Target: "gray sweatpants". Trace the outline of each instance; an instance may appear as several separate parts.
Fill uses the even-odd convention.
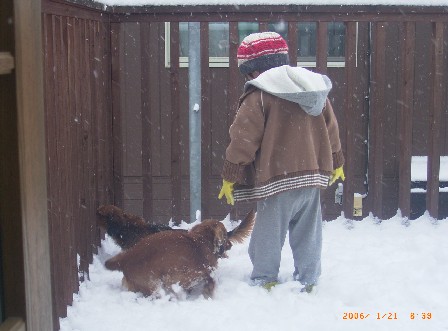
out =
[[[320,188],[302,188],[294,190],[286,191],[257,202],[257,215],[249,246],[249,255],[253,265],[251,279],[269,282],[277,280],[281,257],[281,251],[289,229],[289,240],[294,260],[294,279],[299,281],[303,284],[315,284],[320,276],[321,270],[322,224],[322,220],[320,200]]]

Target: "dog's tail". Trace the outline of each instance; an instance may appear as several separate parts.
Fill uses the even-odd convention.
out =
[[[99,225],[109,222],[108,226],[102,225],[110,231],[116,231],[122,233],[130,230],[134,230],[143,234],[151,234],[163,231],[172,230],[170,226],[162,224],[158,224],[148,223],[141,217],[136,215],[126,213],[121,209],[113,205],[101,205],[97,210],[99,216],[99,220],[102,221]],[[116,229],[112,229],[113,226]]]
[[[252,230],[253,226],[255,222],[255,214],[254,210],[251,210],[246,216],[242,222],[234,229],[232,231],[228,232],[228,236],[229,240],[233,243],[242,243],[244,239],[248,237]]]
[[[145,221],[142,217],[135,215],[126,213],[121,209],[113,205],[101,205],[97,210],[98,215],[104,219],[106,219],[110,221],[123,223],[123,225],[130,226],[136,226],[145,227],[147,223]]]
[[[119,208],[113,205],[101,205],[97,210],[97,211],[100,216],[107,217],[119,216],[119,217],[123,215],[123,211]]]

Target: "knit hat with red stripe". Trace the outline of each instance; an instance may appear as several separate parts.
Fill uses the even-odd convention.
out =
[[[239,69],[242,74],[247,74],[256,71],[263,72],[269,69],[289,64],[288,50],[288,46],[285,40],[276,32],[263,32],[259,33],[253,33],[244,38],[237,52],[237,56]]]

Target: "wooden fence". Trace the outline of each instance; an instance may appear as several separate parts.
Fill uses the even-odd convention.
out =
[[[429,155],[429,172],[427,193],[428,209],[434,217],[438,216],[438,184],[437,180],[439,156],[448,154],[445,81],[441,78],[446,71],[446,30],[445,15],[436,14],[437,9],[416,11],[385,8],[383,15],[369,14],[369,8],[363,8],[363,14],[355,14],[354,8],[344,8],[348,14],[343,15],[334,8],[313,7],[303,11],[261,6],[247,12],[243,9],[233,13],[231,8],[205,8],[206,16],[196,12],[190,15],[191,8],[180,9],[172,16],[162,8],[149,16],[131,8],[123,9],[124,16],[116,12],[111,16],[113,53],[114,83],[121,88],[113,93],[115,119],[120,118],[120,131],[114,131],[117,140],[130,147],[120,154],[124,157],[113,167],[121,176],[116,192],[119,204],[154,221],[188,220],[188,101],[187,69],[179,63],[180,22],[201,20],[203,111],[203,143],[202,192],[203,200],[202,211],[204,216],[221,217],[229,212],[229,208],[216,199],[221,179],[220,174],[225,148],[228,142],[228,128],[233,118],[236,104],[244,82],[238,71],[235,54],[239,43],[238,23],[257,20],[261,31],[266,30],[270,22],[281,21],[287,23],[291,58],[297,58],[298,38],[298,22],[317,21],[317,47],[316,70],[327,73],[333,81],[333,89],[330,95],[340,124],[343,147],[347,161],[345,168],[347,174],[343,208],[334,203],[334,188],[330,188],[322,194],[325,219],[334,219],[343,210],[348,217],[352,217],[354,192],[364,195],[363,217],[371,213],[382,219],[392,217],[399,208],[404,216],[410,216],[411,155]],[[208,66],[209,22],[229,22],[229,67],[219,68]],[[345,64],[342,68],[327,67],[326,35],[328,20],[340,20],[346,24]],[[163,59],[170,56],[170,66],[166,69]],[[165,29],[169,29],[169,42],[166,38]],[[170,51],[165,55],[168,41]],[[136,122],[144,125],[136,129]],[[240,212],[252,207],[241,207]]]
[[[113,203],[113,182],[112,167],[113,161],[112,144],[112,132],[110,62],[110,39],[108,19],[99,13],[74,7],[66,7],[50,2],[43,2],[43,29],[42,33],[44,50],[45,104],[47,147],[48,204],[54,311],[55,330],[58,323],[58,318],[66,315],[66,307],[72,303],[74,293],[78,291],[79,281],[84,279],[88,274],[88,267],[100,243],[100,238],[96,220],[96,209],[100,204]]]
[[[405,217],[411,214],[411,155],[428,155],[427,209],[437,219],[439,211],[439,155],[448,155],[447,70],[447,30],[448,15],[439,8],[354,7],[248,6],[239,8],[222,6],[123,8],[107,8],[58,0],[44,0],[43,5],[43,35],[45,56],[45,92],[50,228],[55,329],[78,288],[79,275],[86,275],[100,238],[95,222],[96,207],[103,203],[113,203],[154,222],[189,220],[188,146],[188,76],[179,59],[180,22],[201,21],[202,119],[202,216],[224,218],[230,209],[217,196],[224,153],[228,140],[228,128],[233,119],[244,81],[238,71],[235,53],[239,43],[238,22],[258,22],[260,31],[267,30],[270,22],[286,21],[291,59],[297,58],[299,22],[317,22],[317,46],[316,70],[328,74],[334,83],[331,97],[340,126],[341,137],[346,158],[343,207],[334,203],[334,187],[323,192],[323,208],[326,219],[334,219],[342,210],[349,219],[353,214],[353,194],[365,194],[363,214],[371,213],[382,219],[393,216],[399,208]],[[227,67],[210,67],[208,54],[209,22],[229,22],[229,58]],[[334,21],[345,23],[345,60],[343,68],[327,67],[327,24]],[[235,218],[252,206],[231,210]],[[165,65],[166,55],[171,59],[169,65]]]

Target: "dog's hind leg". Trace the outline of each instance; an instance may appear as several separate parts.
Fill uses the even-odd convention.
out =
[[[213,296],[214,291],[215,287],[215,282],[213,278],[209,275],[204,279],[204,284],[202,294],[203,294],[205,298],[212,298]]]
[[[133,284],[129,282],[128,281],[125,276],[123,276],[122,281],[122,287],[128,291],[136,292],[136,289],[134,285],[133,287]]]
[[[206,298],[212,298],[213,296],[215,286],[215,282],[213,278],[209,275],[203,275],[192,284],[185,286],[184,287],[186,293],[188,298],[196,298],[202,295]]]

